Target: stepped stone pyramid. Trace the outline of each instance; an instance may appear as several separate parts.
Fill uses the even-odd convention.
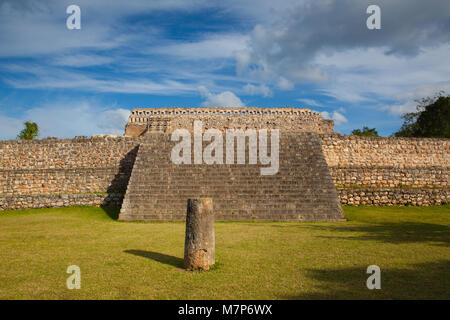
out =
[[[310,125],[306,131],[295,130],[295,122],[289,121],[284,128],[280,128],[279,153],[279,171],[273,175],[260,175],[260,168],[265,166],[259,164],[248,164],[248,141],[246,147],[246,164],[174,164],[170,157],[172,148],[177,142],[171,141],[170,131],[179,126],[170,122],[170,108],[162,110],[152,109],[156,116],[164,116],[166,122],[159,132],[142,128],[133,131],[144,137],[138,151],[119,216],[119,220],[144,221],[181,221],[185,219],[187,199],[201,197],[213,198],[216,220],[292,221],[337,221],[343,218],[341,206],[324,157],[317,132],[310,132],[314,126]],[[228,127],[230,122],[241,124],[240,128],[264,128],[265,123],[277,128],[277,123],[268,121],[264,113],[254,121],[240,122],[236,120],[238,115],[242,118],[242,113],[228,114],[216,114],[227,117],[224,127]],[[310,111],[305,114],[315,119],[319,133],[324,129],[320,126],[321,120],[328,128],[330,123]],[[205,114],[208,118],[207,126],[219,123],[217,119],[211,120],[211,114]],[[198,119],[200,115],[192,113],[188,120]],[[301,113],[288,115],[288,118],[302,117]],[[137,115],[142,116],[136,108],[130,118]],[[150,119],[142,122],[154,124],[157,120]],[[184,121],[188,117],[180,115]],[[292,112],[299,110],[291,107]],[[257,109],[262,112],[267,109]],[[235,108],[230,112],[237,112]]]

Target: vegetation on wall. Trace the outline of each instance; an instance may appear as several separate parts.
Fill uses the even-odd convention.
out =
[[[374,128],[369,128],[366,126],[365,126],[361,129],[356,129],[352,131],[352,135],[368,137],[377,137],[379,136],[377,130]]]
[[[34,122],[27,121],[24,123],[25,127],[19,134],[17,137],[18,139],[23,140],[32,140],[36,138],[39,134],[39,130],[38,125]]]

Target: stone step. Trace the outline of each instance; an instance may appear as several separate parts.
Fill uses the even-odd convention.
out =
[[[184,219],[186,212],[186,202],[188,198],[199,197],[213,197],[216,218],[224,220],[247,220],[270,221],[276,220],[291,221],[333,221],[342,219],[342,210],[317,136],[308,132],[294,136],[287,136],[280,139],[279,172],[272,176],[260,176],[260,167],[267,167],[259,164],[253,165],[193,165],[174,165],[170,159],[170,152],[175,143],[170,141],[169,135],[152,135],[153,140],[141,144],[130,178],[120,215],[120,220],[165,221],[176,221]]]

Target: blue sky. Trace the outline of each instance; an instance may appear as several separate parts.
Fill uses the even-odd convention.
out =
[[[104,133],[122,134],[130,110],[136,107],[193,106],[250,106],[273,107],[287,106],[308,107],[335,121],[335,131],[345,134],[363,126],[375,127],[383,135],[390,135],[401,126],[401,113],[415,110],[415,100],[443,91],[450,92],[450,2],[441,0],[366,1],[362,0],[292,0],[280,1],[258,0],[237,1],[175,0],[155,1],[141,0],[115,1],[74,0],[68,1],[0,0],[0,139],[14,139],[27,119],[39,123],[42,138],[47,136],[66,137]],[[66,26],[66,7],[76,3],[81,9],[81,30],[68,30]],[[371,3],[381,7],[381,30],[368,30],[366,26],[367,8]]]

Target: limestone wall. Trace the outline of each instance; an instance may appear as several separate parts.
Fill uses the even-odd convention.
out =
[[[203,108],[141,108],[135,109],[131,112],[126,129],[126,136],[139,136],[148,133],[154,132],[169,133],[178,128],[182,128],[190,130],[193,126],[194,120],[202,120],[204,129],[215,128],[220,130],[224,130],[228,128],[238,128],[245,129],[252,128],[257,129],[266,128],[270,129],[277,128],[287,132],[300,132],[333,133],[333,121],[324,119],[319,113],[307,109],[286,107],[280,108],[261,108],[257,107],[235,108],[219,108],[205,107]]]
[[[420,206],[439,205],[450,202],[450,192],[446,189],[407,189],[385,188],[377,188],[373,189],[369,188],[362,189],[340,188],[336,188],[342,205],[360,205],[383,206],[401,205],[406,206],[410,205],[415,206]]]
[[[343,136],[336,134],[322,136],[322,148],[332,177],[341,199],[342,204],[392,205],[399,204],[426,205],[439,204],[450,200],[449,186],[450,180],[450,139],[383,138],[376,138],[349,136]]]
[[[139,143],[139,139],[119,137],[117,138],[99,138],[49,139],[30,141],[0,141],[0,209],[35,208],[46,206],[57,206],[61,203],[60,196],[64,197],[63,204],[82,205],[117,204],[117,201],[111,201],[110,194],[124,194],[137,151]]]
[[[170,158],[170,153],[175,143],[170,140],[170,135],[153,134],[148,141],[140,146],[121,210],[119,220],[167,221],[179,221],[185,219],[187,198],[208,197],[213,198],[216,220],[293,221],[334,221],[342,219],[342,212],[337,194],[321,149],[320,138],[315,133],[299,133],[289,135],[281,135],[279,146],[279,169],[274,175],[261,175],[260,169],[267,166],[260,163],[251,165],[247,159],[246,164],[215,164],[207,165],[185,164],[175,165]],[[159,148],[155,148],[156,141]]]
[[[23,140],[18,140],[0,141],[0,170],[25,170],[48,169],[89,168],[98,168],[115,167],[119,166],[125,155],[140,143],[137,139],[123,137],[109,138],[95,138],[79,137],[72,139],[46,139],[29,141]]]
[[[366,167],[381,166],[402,168],[440,166],[450,166],[450,139],[416,138],[394,138],[372,137],[361,137],[349,135],[343,136],[338,134],[322,135],[322,148],[329,167],[357,166]]]
[[[0,141],[0,209],[34,208],[47,206],[78,205],[120,204],[122,197],[126,190],[139,146],[144,141],[150,149],[160,152],[167,149],[149,135],[144,138],[134,138],[128,137],[104,138],[48,139],[32,141]],[[450,160],[450,139],[442,139],[364,138],[334,134],[320,135],[323,154],[328,165],[330,175],[338,192],[342,204],[355,204],[385,205],[400,204],[427,205],[449,202]],[[254,192],[274,192],[261,180],[254,188]],[[292,153],[293,161],[301,161],[301,153]],[[290,170],[285,170],[281,178],[290,179]],[[185,175],[195,171],[185,171]]]
[[[17,195],[5,197],[0,196],[0,210],[10,210],[36,208],[58,207],[79,206],[97,206],[116,207],[120,207],[122,203],[124,194],[122,193],[99,193],[95,194],[83,193],[78,193],[74,194],[61,194],[39,195]]]
[[[406,167],[384,166],[348,166],[342,167],[338,166],[330,167],[330,172],[336,185],[342,187],[351,187],[356,186],[361,187],[366,186],[399,188],[406,187],[413,187],[417,188],[426,187],[440,188],[449,186],[449,170],[439,166],[427,167]]]

